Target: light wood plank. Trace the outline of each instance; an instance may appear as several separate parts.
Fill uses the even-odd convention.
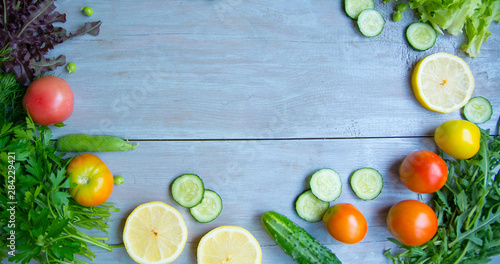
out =
[[[385,263],[386,260],[382,254],[385,249],[394,247],[386,238],[391,237],[386,228],[385,219],[387,211],[392,204],[403,199],[417,199],[417,195],[409,191],[400,183],[397,172],[399,164],[406,154],[418,149],[436,150],[430,138],[421,139],[377,139],[256,141],[165,141],[157,142],[143,141],[134,151],[111,153],[97,153],[115,175],[122,175],[126,182],[120,186],[116,186],[109,201],[114,202],[122,211],[114,215],[110,230],[110,243],[120,243],[123,226],[126,218],[133,209],[140,204],[152,201],[162,201],[175,207],[182,213],[189,230],[188,244],[176,263],[195,263],[197,243],[201,237],[211,229],[221,225],[236,225],[244,227],[252,233],[260,243],[263,250],[263,263],[292,263],[291,259],[271,240],[261,224],[260,217],[265,211],[274,210],[285,215],[304,228],[334,252],[345,263]],[[296,197],[307,188],[307,177],[317,170],[326,167],[334,169],[341,175],[343,186],[342,196],[331,205],[342,202],[351,203],[360,209],[369,223],[369,231],[364,240],[356,245],[344,245],[331,238],[321,223],[307,223],[296,215],[293,205]],[[197,173],[203,180],[206,188],[211,189],[219,193],[223,200],[223,210],[220,216],[213,222],[206,224],[197,223],[190,215],[187,209],[181,207],[172,200],[168,187],[175,178],[184,173]],[[384,178],[384,189],[381,195],[373,201],[362,201],[354,195],[348,184],[348,177],[355,170],[362,167],[373,167],[380,171]],[[117,250],[112,253],[100,252],[97,257],[98,263],[134,263],[127,256],[124,250]]]
[[[60,9],[71,11],[68,15],[69,28],[90,19],[103,21],[101,33],[98,37],[86,36],[61,45],[54,54],[67,54],[68,60],[77,62],[78,71],[72,74],[60,73],[74,88],[76,99],[74,113],[64,129],[55,129],[55,136],[71,133],[118,134],[124,137],[136,139],[226,139],[259,138],[393,137],[430,135],[435,127],[446,120],[460,118],[460,111],[450,114],[435,113],[422,108],[414,97],[409,84],[409,77],[414,64],[426,55],[441,51],[465,56],[459,51],[462,37],[440,36],[436,46],[429,51],[419,52],[411,50],[404,38],[404,28],[414,19],[407,13],[403,21],[396,23],[390,20],[392,5],[377,5],[387,19],[386,28],[380,36],[368,39],[360,35],[353,21],[345,15],[339,1],[248,1],[232,0],[214,1],[190,0],[186,1],[105,1],[94,3],[95,15],[84,19],[75,10],[80,3],[68,1],[60,4]],[[491,28],[493,35],[484,44],[480,59],[465,58],[474,74],[477,88],[474,95],[481,95],[490,99],[495,109],[500,107],[498,92],[500,61],[500,25],[494,24]],[[493,126],[498,116],[497,112],[494,119],[486,125]]]
[[[110,134],[139,141],[139,147],[131,152],[97,153],[115,174],[125,177],[125,185],[116,186],[110,201],[116,203],[122,212],[114,214],[110,230],[110,244],[120,243],[125,218],[138,204],[158,200],[174,206],[183,214],[189,229],[188,243],[176,263],[196,263],[196,247],[201,237],[212,228],[222,225],[239,225],[251,231],[262,246],[264,264],[293,262],[272,240],[261,226],[260,217],[264,211],[275,210],[288,216],[328,247],[345,263],[389,263],[382,254],[385,249],[394,248],[385,225],[385,216],[390,206],[399,200],[418,197],[399,183],[397,168],[406,154],[419,149],[437,150],[430,136],[437,125],[449,119],[461,118],[460,113],[440,114],[423,109],[414,98],[408,81],[415,62],[427,55],[441,51],[457,54],[467,61],[476,79],[475,94],[489,98],[495,110],[494,119],[481,126],[494,129],[500,107],[498,88],[500,81],[500,26],[494,23],[490,28],[493,34],[484,44],[480,58],[467,58],[459,51],[462,37],[440,36],[435,48],[425,52],[411,51],[404,37],[404,28],[414,20],[409,10],[401,22],[395,23],[390,18],[394,3],[386,5],[375,2],[388,21],[381,36],[369,39],[360,35],[353,21],[344,14],[342,1],[320,0],[267,1],[257,0],[217,0],[117,1],[109,0],[85,2],[94,9],[93,17],[84,17],[80,12],[82,2],[61,0],[56,3],[60,11],[67,14],[68,22],[63,26],[72,32],[86,21],[103,20],[99,37],[84,36],[58,46],[50,54],[66,54],[68,61],[75,61],[79,70],[69,75],[62,68],[55,72],[72,84],[75,95],[75,110],[66,127],[53,129],[55,137],[71,133]],[[369,235],[358,245],[345,245],[337,242],[326,233],[321,223],[308,223],[298,218],[293,209],[293,201],[307,186],[307,177],[316,170],[325,167],[335,169],[341,176],[344,184],[342,196],[336,202],[351,202],[363,212],[369,223]],[[217,220],[208,224],[197,223],[186,210],[175,203],[168,192],[172,179],[184,173],[197,173],[204,179],[206,187],[218,191],[224,202],[223,212]],[[373,167],[383,173],[385,186],[381,196],[369,202],[359,200],[348,187],[348,176],[360,167]],[[134,263],[123,248],[110,253],[98,250],[95,263]]]

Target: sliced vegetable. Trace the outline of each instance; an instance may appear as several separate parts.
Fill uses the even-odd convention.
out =
[[[345,11],[348,16],[353,19],[357,19],[359,15],[363,10],[376,7],[373,0],[345,0],[344,3]]]
[[[360,31],[364,36],[369,37],[374,37],[379,35],[382,31],[385,25],[385,20],[379,11],[372,9],[366,9],[360,13],[357,20],[358,27]]]
[[[222,211],[223,206],[222,205],[222,200],[220,196],[215,192],[207,189],[204,193],[204,196],[201,203],[191,208],[190,207],[190,212],[194,219],[201,223],[206,223],[210,222],[214,220],[219,216]]]
[[[342,182],[340,177],[338,173],[331,169],[326,168],[316,171],[311,177],[309,183],[312,193],[319,199],[326,202],[330,202],[336,200],[341,195],[342,189]]]
[[[420,51],[424,51],[429,49],[433,47],[435,43],[437,38],[437,34],[434,28],[430,25],[426,23],[421,22],[417,22],[412,24],[407,28],[406,33],[406,37],[409,44],[416,50]]]
[[[362,168],[357,170],[351,175],[350,179],[350,183],[351,187],[356,195],[360,198],[364,200],[373,200],[381,194],[383,187],[383,178],[381,174],[376,170],[372,168]]]
[[[63,152],[100,152],[121,151],[132,150],[136,148],[139,144],[133,145],[128,142],[118,137],[109,135],[98,135],[76,134],[68,134],[60,137],[56,142],[56,150]]]
[[[329,207],[329,203],[319,199],[313,194],[311,190],[306,190],[298,196],[295,204],[295,208],[298,215],[303,219],[309,222],[320,222],[325,212]]]
[[[470,99],[464,107],[463,112],[464,117],[469,121],[476,124],[481,124],[486,122],[491,119],[493,113],[493,109],[491,103],[484,97],[479,96]]]
[[[270,211],[263,214],[261,218],[263,226],[268,234],[275,242],[279,246],[295,261],[302,264],[339,264],[341,263],[334,253],[320,243],[302,228],[293,222],[285,216],[273,211]]]
[[[185,174],[176,178],[173,182],[171,188],[171,192],[174,200],[180,205],[187,208],[191,208],[201,203],[205,192],[203,182],[199,176],[194,174]]]

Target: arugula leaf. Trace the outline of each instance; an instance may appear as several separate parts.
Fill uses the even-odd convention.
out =
[[[390,240],[404,251],[395,253],[388,249],[383,254],[395,263],[488,263],[491,257],[500,254],[500,173],[499,169],[500,161],[500,136],[490,136],[489,130],[480,129],[481,133],[481,144],[479,152],[472,158],[467,160],[445,159],[449,169],[449,174],[447,182],[443,188],[437,192],[430,202],[434,207],[438,220],[438,231],[432,240],[420,247],[408,247],[391,238]]]

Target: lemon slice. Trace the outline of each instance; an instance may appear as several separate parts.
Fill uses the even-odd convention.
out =
[[[170,263],[176,259],[181,253],[187,241],[187,228],[181,214],[174,208],[162,202],[151,202],[140,205],[134,209],[127,219],[125,225],[123,233],[123,241],[126,249],[131,258],[139,263],[150,264]]]
[[[262,254],[260,245],[250,232],[241,227],[233,226],[221,226],[212,230],[203,236],[199,243],[197,250],[197,263],[200,264],[254,264],[261,263]]]
[[[443,113],[449,113],[457,110],[464,106],[471,97],[474,87],[474,79],[472,73],[465,61],[454,55],[447,53],[436,53],[426,57],[418,62],[413,71],[411,83],[414,93],[418,101],[426,108],[433,111]]]

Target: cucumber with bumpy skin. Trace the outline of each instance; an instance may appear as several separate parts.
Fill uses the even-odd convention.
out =
[[[273,211],[268,211],[263,214],[261,218],[264,227],[266,231],[275,242],[279,246],[290,256],[298,263],[305,264],[340,264],[341,262],[333,252],[320,243],[302,228],[283,215]]]

